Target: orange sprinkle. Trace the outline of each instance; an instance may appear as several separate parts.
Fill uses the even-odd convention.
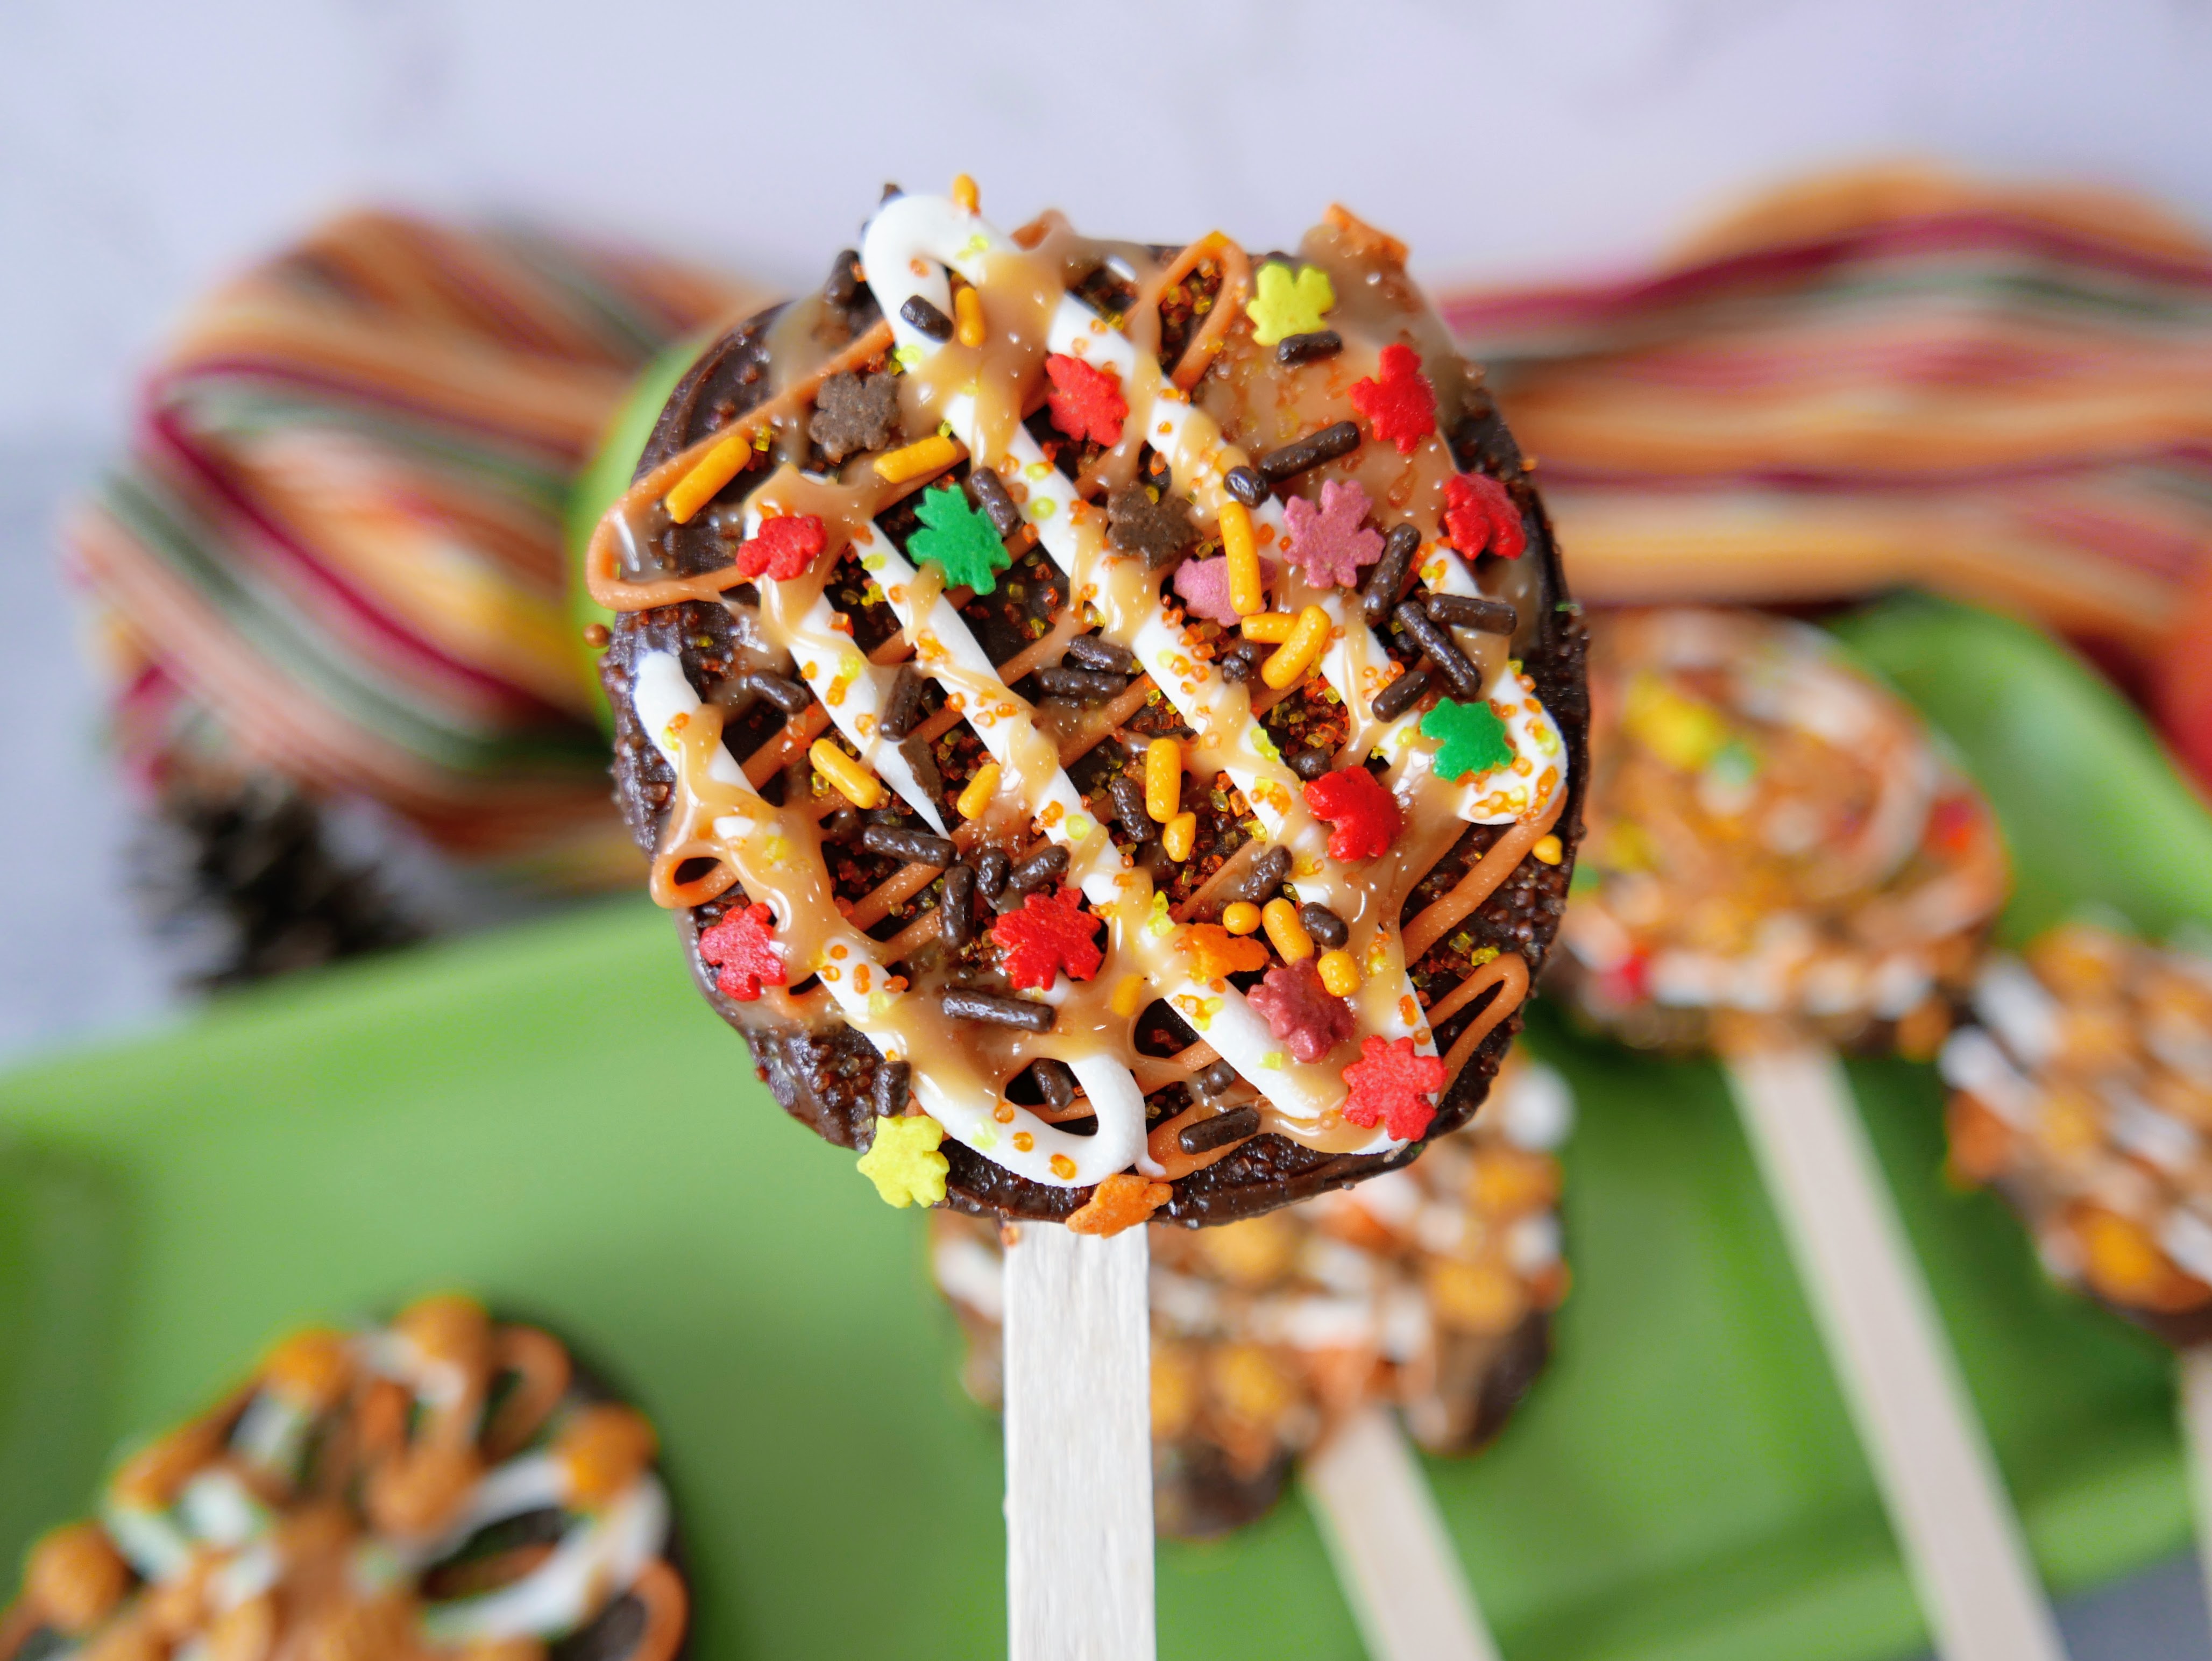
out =
[[[1054,1174],[1064,1180],[1073,1179],[1078,1170],[1075,1162],[1065,1154],[1055,1153],[1048,1163]]]
[[[1015,1132],[1012,1140],[1016,1151],[1025,1153],[1033,1150],[1035,1144],[1035,1138],[1031,1133],[1024,1131]]]
[[[964,211],[971,215],[980,212],[980,191],[976,182],[971,176],[963,173],[957,175],[952,184],[951,193],[954,202]]]
[[[688,524],[709,500],[743,469],[753,452],[750,427],[742,425],[727,434],[689,470],[664,498],[664,505],[672,521],[678,524]]]
[[[1148,1220],[1152,1214],[1170,1200],[1174,1191],[1169,1183],[1148,1179],[1131,1173],[1119,1173],[1106,1178],[1097,1185],[1091,1200],[1067,1218],[1066,1225],[1071,1232],[1109,1237]]]

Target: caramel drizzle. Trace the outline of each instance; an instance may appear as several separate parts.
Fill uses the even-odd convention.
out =
[[[694,904],[723,891],[738,877],[724,840],[698,834],[702,821],[708,828],[726,811],[750,811],[757,816],[766,809],[756,797],[742,803],[731,792],[701,787],[719,743],[719,712],[701,709],[681,736],[678,769],[684,792],[681,811],[672,814],[660,860],[656,861],[655,896],[664,903]],[[682,579],[674,584],[622,584],[612,576],[616,524],[634,522],[634,515],[676,484],[715,446],[730,442],[732,431],[757,431],[769,420],[794,413],[799,402],[830,373],[874,355],[890,342],[873,331],[836,359],[751,413],[738,427],[701,439],[642,478],[595,533],[587,571],[595,597],[618,609],[635,609],[680,599],[715,597],[728,582],[696,594],[687,585],[702,579]],[[1228,279],[1208,318],[1194,335],[1177,364],[1172,385],[1194,385],[1227,335],[1249,283],[1249,262],[1233,243],[1216,232],[1190,246],[1142,286],[1146,302],[1133,312],[1134,335],[1157,336],[1158,295],[1211,252],[1228,268]],[[1565,794],[1555,767],[1546,773],[1541,823],[1514,825],[1455,892],[1421,915],[1434,928],[1429,942],[1481,902],[1557,816]],[[1292,821],[1273,827],[1277,840],[1289,840],[1297,827],[1297,815],[1288,808],[1297,783],[1275,757],[1272,767],[1253,767],[1249,751],[1241,757],[1247,793],[1259,808],[1272,807],[1275,813],[1261,815]],[[1131,415],[1121,447],[1103,458],[1086,479],[1095,486],[1107,484],[1121,469],[1108,464],[1125,460],[1132,470],[1151,430],[1151,416],[1146,409],[1146,371],[1157,377],[1155,361],[1147,355],[1136,358]],[[898,872],[845,914],[848,926],[863,930],[934,878],[938,868],[913,864]],[[818,706],[792,722],[743,767],[750,782],[761,783],[791,759],[807,733],[823,731],[829,721]],[[1070,504],[1070,518],[1079,531],[1071,580],[1099,564],[1099,537],[1095,509],[1085,509],[1079,498]],[[1060,767],[1092,746],[1103,733],[1139,706],[1152,688],[1141,679],[1120,702],[1126,706],[1097,723],[1074,743],[1060,746]],[[1357,711],[1364,711],[1365,700],[1382,684],[1369,673],[1363,685],[1351,667],[1336,663],[1334,652],[1323,672]],[[1207,445],[1206,470],[1194,494],[1220,496],[1219,476],[1240,459],[1237,452],[1217,434]],[[878,949],[884,963],[896,963],[938,932],[933,912]],[[1400,957],[1394,916],[1384,916],[1375,929],[1370,955],[1381,952],[1398,963],[1397,979],[1403,979],[1403,964],[1420,955],[1409,949]],[[675,883],[672,874],[686,858],[715,858],[718,846],[723,855],[708,876],[690,884]],[[1436,847],[1425,861],[1395,872],[1398,894],[1407,893],[1451,844]],[[1173,688],[1163,688],[1200,734],[1194,749],[1207,745],[1209,723],[1186,703],[1194,688],[1185,684],[1183,700],[1175,700]],[[1429,1021],[1419,1020],[1411,1007],[1415,1001],[1407,987],[1399,1020],[1415,1029],[1425,1050],[1431,1046]],[[1107,634],[1134,646],[1126,619],[1147,609],[1127,603],[1133,596],[1120,595],[1123,625],[1117,629],[1109,615]],[[1485,1033],[1493,1028],[1525,991],[1526,971],[1522,964],[1519,986],[1492,1011],[1486,1011]],[[1000,667],[1000,689],[1027,670],[1018,658]],[[878,662],[895,662],[907,654],[902,639],[872,654]],[[964,849],[981,836],[965,824],[954,832],[954,840]],[[1047,640],[1054,646],[1073,631],[1073,610]],[[1397,771],[1417,780],[1425,769],[1402,758]],[[960,717],[957,710],[946,711],[930,736],[948,729]],[[1156,606],[1158,577],[1142,585],[1144,599]],[[1259,700],[1246,695],[1247,718],[1258,712]],[[1484,985],[1502,984],[1513,977],[1503,969]],[[1085,585],[1081,598],[1087,601],[1098,594],[1096,583]],[[1021,656],[1042,658],[1045,640]],[[1066,553],[1048,549],[1065,568],[1070,565]],[[1465,580],[1467,573],[1454,561],[1444,566]],[[918,615],[903,632],[910,637],[923,617]],[[1163,400],[1176,396],[1164,388],[1151,396]],[[1201,663],[1195,677],[1202,682],[1207,675]],[[1049,224],[1036,240],[1042,243],[1053,229]],[[1198,907],[1188,902],[1179,910],[1187,914]],[[1117,943],[1125,943],[1124,931],[1116,928]],[[1223,712],[1216,706],[1203,712],[1211,717]],[[1170,423],[1164,417],[1159,430],[1166,434]],[[1180,673],[1186,661],[1179,656],[1176,667]],[[816,864],[820,863],[818,846],[812,850]],[[1296,1137],[1298,1129],[1278,1125]],[[1144,634],[1141,619],[1133,633]],[[1410,931],[1404,946],[1412,947]]]

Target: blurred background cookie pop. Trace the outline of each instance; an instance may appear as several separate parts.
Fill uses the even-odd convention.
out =
[[[1995,1661],[2060,1654],[2057,1635],[1999,1474],[1831,1046],[1844,1042],[1929,1055],[1947,1028],[1945,987],[1964,985],[2007,892],[2007,868],[1991,814],[1907,706],[1853,665],[1824,633],[1753,612],[1677,609],[1601,616],[1593,621],[1590,848],[1563,928],[1565,980],[1583,1014],[1630,1044],[1653,1048],[1711,1048],[1719,1057],[1942,1653]]]
[[[198,933],[195,973],[211,982],[248,979],[392,943],[444,921],[408,880],[428,868],[507,894],[574,891],[633,869],[607,794],[605,756],[568,611],[562,523],[570,485],[641,367],[660,349],[754,300],[744,287],[664,258],[522,230],[365,211],[334,219],[193,305],[145,377],[131,448],[67,524],[70,561],[92,596],[113,687],[113,740],[160,827],[139,859],[157,908]]]
[[[1440,1140],[1405,1170],[1239,1222],[1206,1230],[1152,1226],[1152,1398],[1156,1522],[1163,1532],[1193,1537],[1219,1534],[1252,1522],[1273,1506],[1299,1470],[1372,1656],[1493,1654],[1455,1554],[1396,1426],[1431,1454],[1470,1454],[1489,1443],[1529,1388],[1550,1354],[1550,1317],[1570,1285],[1557,1213],[1561,1171],[1554,1153],[1571,1127],[1572,1103],[1561,1076],[1516,1049],[1508,1054],[1490,1102],[1467,1129]],[[969,1340],[963,1380],[975,1399],[995,1408],[1000,1397],[1001,1251],[996,1224],[941,1210],[932,1215],[932,1267]],[[1458,1611],[1424,1607],[1443,1590],[1464,1603]]]
[[[1986,964],[1972,992],[1978,1023],[1954,1033],[1942,1054],[1944,1079],[1954,1088],[1947,1113],[1951,1168],[1963,1180],[1993,1186],[2020,1211],[2047,1270],[2173,1344],[2180,1357],[2182,1416],[2199,1510],[2199,1556],[2208,1555],[2207,1498],[2212,1494],[2212,956],[2203,938],[2163,948],[2138,937],[2117,919],[2102,915],[2069,921]]]

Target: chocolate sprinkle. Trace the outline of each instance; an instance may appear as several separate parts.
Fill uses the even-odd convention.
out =
[[[921,719],[924,682],[910,664],[902,664],[877,725],[883,735],[896,741],[907,737]]]
[[[1241,639],[1223,653],[1217,664],[1224,679],[1233,683],[1240,682],[1249,677],[1273,649],[1265,644]]]
[[[1340,335],[1332,329],[1284,336],[1277,344],[1276,354],[1279,365],[1292,367],[1331,357],[1341,352],[1343,343]]]
[[[1417,670],[1398,678],[1376,694],[1372,701],[1373,712],[1382,720],[1393,720],[1410,708],[1429,690],[1432,678],[1426,670]]]
[[[1510,603],[1490,598],[1432,592],[1428,594],[1425,606],[1430,617],[1441,624],[1474,628],[1485,633],[1510,635],[1517,627],[1517,613]]]
[[[1195,1082],[1201,1093],[1210,1096],[1218,1096],[1234,1086],[1240,1077],[1235,1066],[1225,1059],[1218,1059],[1197,1074]]]
[[[1357,449],[1361,441],[1358,426],[1351,421],[1343,421],[1303,437],[1259,458],[1257,467],[1270,482],[1279,483]]]
[[[1079,635],[1069,640],[1065,650],[1066,658],[1082,668],[1103,670],[1127,676],[1138,672],[1139,662],[1133,652],[1118,643],[1098,635]]]
[[[957,858],[957,848],[951,840],[921,831],[880,825],[871,825],[861,833],[861,845],[867,852],[938,867],[950,867]]]
[[[1479,671],[1445,631],[1433,621],[1419,604],[1411,600],[1397,605],[1393,615],[1463,700],[1474,702],[1482,697],[1482,687]]]
[[[1102,670],[1076,668],[1045,667],[1033,672],[1040,688],[1048,696],[1067,699],[1080,703],[1100,703],[1120,695],[1127,687],[1127,676]]]
[[[752,672],[739,677],[738,685],[763,699],[786,715],[793,716],[804,713],[812,701],[812,694],[804,684],[766,672]]]
[[[975,1020],[1041,1034],[1052,1030],[1057,1012],[1052,1006],[969,989],[949,989],[940,995],[940,1008],[947,1017]]]
[[[997,472],[989,467],[975,467],[966,480],[970,493],[1001,540],[1012,536],[1023,525],[1022,515]]]
[[[1278,843],[1271,846],[1255,858],[1245,876],[1243,887],[1243,897],[1251,903],[1262,904],[1273,896],[1290,873],[1292,861],[1290,851]]]
[[[1187,508],[1176,497],[1164,496],[1156,502],[1146,486],[1133,484],[1115,492],[1108,501],[1109,541],[1121,552],[1143,556],[1149,568],[1157,568],[1186,552],[1196,541]]]
[[[878,1117],[898,1118],[905,1113],[910,1097],[911,1068],[905,1060],[888,1061],[878,1069],[872,1087],[872,1099],[875,1112]]]
[[[896,379],[884,373],[866,379],[849,370],[830,377],[820,387],[807,434],[833,464],[841,464],[848,456],[885,446],[895,432],[899,413]]]
[[[1420,546],[1419,529],[1408,521],[1395,526],[1385,537],[1382,550],[1362,589],[1363,613],[1369,626],[1379,628],[1386,622],[1397,603],[1412,562]]]
[[[1344,948],[1349,937],[1347,926],[1340,917],[1326,906],[1317,904],[1307,904],[1300,908],[1299,919],[1310,935],[1326,949]]]
[[[1331,770],[1332,756],[1328,751],[1318,749],[1310,749],[1301,752],[1290,759],[1289,765],[1292,772],[1304,781],[1311,782],[1318,779]]]
[[[1032,1064],[1030,1070],[1047,1103],[1056,1110],[1063,1110],[1072,1105],[1076,1096],[1076,1082],[1071,1069],[1059,1060],[1043,1058]]]
[[[1118,818],[1132,836],[1141,841],[1152,834],[1152,824],[1146,806],[1144,788],[1136,779],[1122,775],[1112,779],[1107,787]]]
[[[1242,464],[1229,470],[1224,476],[1224,484],[1232,497],[1248,507],[1256,507],[1267,499],[1271,488],[1266,476],[1256,469],[1248,464]]]
[[[1011,867],[999,899],[1002,901],[1020,896],[1064,875],[1069,866],[1069,855],[1066,847],[1055,845],[1042,849]]]
[[[1201,1155],[1257,1135],[1261,1126],[1261,1118],[1255,1108],[1247,1105],[1185,1125],[1177,1134],[1177,1145],[1182,1153],[1191,1155]]]
[[[940,343],[950,340],[954,331],[952,320],[923,295],[915,294],[902,305],[899,315],[906,322],[929,338]]]
[[[836,254],[823,291],[824,300],[839,310],[849,309],[860,296],[863,287],[860,275],[860,257],[857,249],[847,248]]]
[[[946,868],[943,880],[942,894],[938,909],[939,938],[952,950],[963,949],[972,941],[975,932],[974,902],[975,889],[975,872],[964,864],[955,864]]]
[[[1007,879],[1011,864],[1010,857],[1002,849],[990,848],[981,854],[975,864],[977,887],[986,898],[995,900],[1003,890]]]

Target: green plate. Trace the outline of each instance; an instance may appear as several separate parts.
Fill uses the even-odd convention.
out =
[[[556,1326],[629,1386],[661,1424],[696,1568],[703,1658],[977,1657],[1001,1649],[1002,1550],[997,1427],[957,1391],[957,1331],[927,1286],[921,1216],[882,1207],[851,1161],[783,1118],[750,1075],[739,1045],[696,997],[660,915],[633,901],[237,997],[187,1032],[0,1079],[0,1553],[87,1505],[106,1446],[202,1403],[276,1331],[459,1284]],[[1565,1203],[1577,1283],[1559,1322],[1556,1364],[1489,1456],[1429,1467],[1443,1506],[1506,1652],[1516,1661],[1830,1661],[1896,1655],[1923,1641],[1923,1628],[1733,1112],[1712,1069],[1651,1063],[1573,1036],[1539,1007],[1531,1042],[1570,1076],[1583,1104]],[[2166,1355],[2143,1337],[2048,1285],[2002,1207],[1941,1184],[1939,1088],[1925,1068],[1863,1063],[1852,1078],[2045,1571],[2062,1592],[2128,1571],[2178,1549],[2189,1530]],[[1162,1655],[1358,1657],[1358,1642],[1309,1516],[1294,1502],[1231,1540],[1160,1550]],[[1947,659],[1961,676],[1987,673],[1988,619],[1905,610],[1859,619],[1853,639],[1934,708]],[[2087,753],[2124,760],[2131,717],[2115,704],[2047,694],[2113,743]],[[2064,658],[2024,655],[2004,671],[2027,680],[2070,672]],[[2173,904],[2212,915],[2177,877]]]

